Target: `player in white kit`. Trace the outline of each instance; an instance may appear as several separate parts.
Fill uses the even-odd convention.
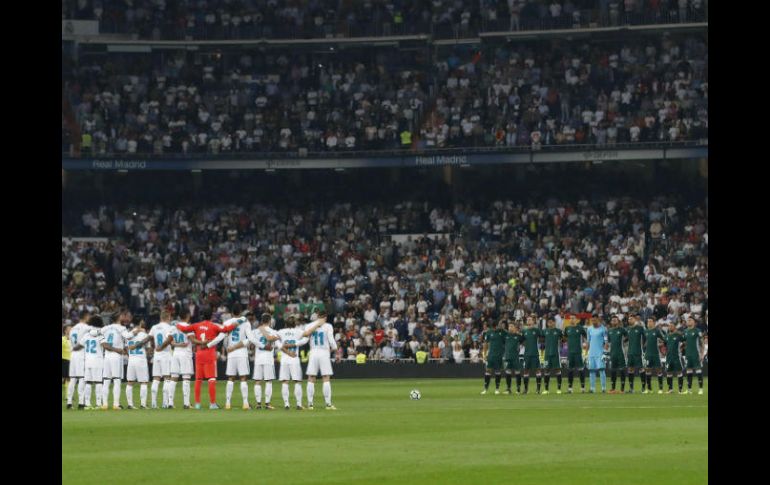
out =
[[[85,354],[84,376],[86,381],[85,388],[85,410],[95,409],[91,406],[91,392],[92,386],[95,387],[96,395],[96,408],[102,408],[102,392],[103,360],[103,349],[102,345],[104,338],[101,333],[102,319],[97,316],[91,316],[88,323],[90,328],[88,332],[79,337],[78,343],[83,346]]]
[[[315,380],[320,370],[323,382],[322,390],[327,410],[336,410],[332,403],[331,398],[332,393],[330,380],[333,373],[331,362],[331,352],[336,351],[337,345],[334,336],[332,324],[326,323],[325,312],[319,312],[323,323],[318,327],[318,322],[314,322],[306,325],[305,330],[311,330],[309,337],[309,342],[310,348],[308,365],[306,371],[308,379],[307,388],[307,393],[308,409],[313,411],[313,402],[315,387]]]
[[[113,409],[117,410],[123,408],[120,405],[121,387],[121,383],[123,376],[123,355],[128,353],[124,347],[125,337],[128,331],[125,325],[129,324],[131,319],[131,315],[129,311],[125,311],[120,314],[118,323],[111,324],[106,326],[102,329],[102,334],[105,339],[101,346],[105,349],[104,359],[102,395],[102,409],[108,409],[110,388],[110,380],[112,380],[113,388]]]
[[[180,374],[182,378],[183,402],[184,409],[190,409],[190,384],[191,378],[194,373],[192,346],[188,335],[193,335],[193,333],[186,334],[180,331],[176,327],[176,323],[189,323],[190,315],[189,310],[182,310],[180,314],[180,320],[172,324],[172,341],[171,379],[172,379],[168,404],[173,408],[173,401],[175,394],[176,385],[179,380]]]
[[[254,388],[256,404],[255,409],[262,409],[262,382],[265,381],[264,397],[264,408],[270,410],[274,409],[270,403],[272,395],[272,382],[275,378],[274,351],[275,342],[279,340],[278,332],[271,328],[272,316],[267,313],[262,313],[259,327],[255,330],[248,329],[247,334],[249,341],[255,345],[253,378],[255,382]]]
[[[231,409],[231,402],[234,386],[234,381],[236,377],[240,377],[240,389],[242,397],[242,407],[245,411],[250,409],[248,398],[248,385],[247,381],[250,373],[248,357],[248,346],[250,342],[247,334],[252,331],[252,325],[249,319],[227,334],[219,334],[224,336],[224,346],[227,351],[227,362],[226,373],[228,380],[226,390],[226,400],[225,409]],[[238,311],[234,308],[233,313],[238,315]]]
[[[72,349],[69,371],[70,378],[67,389],[67,409],[72,409],[74,393],[76,388],[78,392],[78,409],[83,409],[85,406],[85,380],[84,376],[85,370],[85,354],[84,347],[79,344],[79,339],[91,330],[87,322],[90,316],[87,310],[80,313],[80,321],[70,329],[69,337]]]
[[[281,350],[279,373],[279,378],[282,382],[282,397],[284,401],[285,409],[290,409],[289,390],[289,381],[294,381],[294,392],[297,410],[302,410],[302,372],[300,360],[298,353],[300,347],[308,342],[308,337],[313,330],[304,331],[297,326],[298,321],[298,317],[290,314],[287,318],[288,327],[278,331],[279,338],[281,343]]]
[[[147,358],[146,347],[148,340],[148,335],[143,327],[143,321],[127,335],[126,348],[128,352],[127,383],[125,392],[128,406],[128,409],[136,409],[133,405],[133,385],[136,381],[140,383],[140,409],[146,409],[147,394],[147,390],[149,379],[149,370]]]
[[[171,357],[171,342],[173,338],[171,334],[173,329],[169,323],[171,316],[168,311],[162,310],[160,317],[160,322],[151,328],[149,334],[152,340],[154,348],[152,372],[153,380],[151,388],[151,408],[156,410],[158,389],[161,379],[163,379],[162,409],[167,407],[170,383]]]

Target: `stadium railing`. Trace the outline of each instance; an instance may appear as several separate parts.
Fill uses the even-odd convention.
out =
[[[708,139],[693,140],[650,142],[630,142],[610,144],[576,144],[544,145],[534,151],[530,145],[508,146],[464,146],[437,148],[422,148],[363,150],[308,151],[298,150],[275,152],[268,151],[248,152],[237,152],[229,151],[216,154],[204,152],[155,154],[143,152],[127,153],[79,154],[71,150],[62,152],[62,159],[82,158],[93,159],[124,159],[173,160],[258,159],[296,159],[331,158],[370,158],[402,156],[439,156],[485,154],[501,154],[514,153],[525,154],[543,152],[580,152],[606,150],[641,149],[667,149],[690,148],[708,146]]]

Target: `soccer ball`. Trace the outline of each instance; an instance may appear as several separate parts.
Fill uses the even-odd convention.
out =
[[[417,400],[421,399],[421,395],[420,391],[415,389],[410,392],[410,398],[413,400]]]

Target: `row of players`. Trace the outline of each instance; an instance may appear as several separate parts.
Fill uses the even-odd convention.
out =
[[[572,394],[575,373],[580,377],[581,392],[585,392],[585,369],[583,360],[584,338],[588,346],[587,357],[590,376],[590,392],[595,392],[596,373],[600,375],[602,392],[606,391],[606,367],[608,362],[611,372],[611,393],[633,393],[636,374],[640,374],[643,394],[652,393],[652,375],[657,375],[659,395],[663,393],[663,368],[658,342],[664,342],[666,346],[665,365],[669,393],[673,393],[673,378],[677,376],[679,394],[692,393],[693,374],[697,376],[699,388],[698,394],[703,394],[702,363],[707,352],[704,338],[693,317],[687,318],[687,328],[681,333],[675,325],[669,325],[665,332],[663,326],[657,326],[654,319],[649,318],[645,329],[640,316],[631,314],[628,327],[621,327],[618,317],[612,317],[608,330],[597,317],[592,317],[592,326],[587,329],[582,325],[574,325],[562,330],[555,327],[555,320],[549,319],[545,330],[535,327],[535,317],[528,317],[523,331],[514,323],[506,324],[504,320],[499,322],[498,327],[487,330],[484,334],[483,353],[486,363],[483,394],[487,393],[492,375],[495,375],[495,394],[500,394],[500,382],[504,370],[507,388],[506,393],[511,394],[512,377],[516,378],[517,394],[521,393],[522,372],[524,376],[524,394],[528,392],[530,376],[534,370],[537,382],[537,393],[541,394],[541,381],[545,370],[545,389],[542,394],[548,394],[551,376],[555,375],[557,382],[556,394],[561,394],[562,370],[559,348],[565,339],[567,344],[568,391]],[[539,346],[544,341],[544,358],[541,363]],[[684,369],[687,377],[687,392],[683,391]],[[621,380],[620,391],[615,390],[618,374]],[[625,391],[626,376],[629,380],[629,390]],[[684,366],[682,360],[681,347],[684,347]],[[523,359],[518,358],[523,344]]]
[[[221,324],[212,322],[206,314],[203,321],[189,324],[190,312],[183,311],[174,322],[170,313],[165,311],[161,313],[159,322],[146,331],[141,324],[129,330],[130,312],[122,311],[117,323],[104,326],[100,317],[82,313],[78,323],[68,331],[72,347],[67,394],[67,408],[72,410],[76,388],[78,390],[78,409],[91,409],[92,387],[95,391],[96,408],[108,409],[111,382],[113,391],[113,409],[120,409],[121,383],[123,376],[123,355],[128,356],[125,394],[129,409],[134,409],[133,386],[140,383],[140,408],[145,409],[149,379],[148,350],[152,351],[152,379],[150,408],[157,408],[158,391],[163,380],[161,408],[173,408],[177,382],[182,381],[183,408],[190,409],[190,381],[193,374],[193,345],[197,348],[195,355],[195,408],[200,409],[201,384],[205,378],[209,383],[210,409],[219,409],[216,400],[216,347],[222,340],[227,351],[227,368],[226,409],[230,409],[235,378],[239,378],[244,409],[250,409],[247,380],[250,374],[255,382],[256,409],[271,409],[272,382],[275,378],[275,351],[281,351],[279,377],[282,382],[282,396],[286,410],[290,409],[289,382],[293,382],[297,410],[302,410],[302,373],[298,351],[302,345],[309,343],[310,349],[307,370],[307,407],[312,410],[316,378],[320,371],[323,381],[323,394],[327,409],[334,409],[331,399],[332,354],[336,349],[332,328],[323,313],[309,324],[300,324],[296,317],[289,318],[287,327],[278,331],[272,329],[272,316],[263,313],[257,325],[250,314],[227,319]],[[252,344],[255,348],[252,374],[249,369],[248,348]]]

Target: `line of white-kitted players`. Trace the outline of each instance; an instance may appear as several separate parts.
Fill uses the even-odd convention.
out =
[[[149,381],[148,350],[152,349],[152,379],[150,408],[156,409],[158,392],[163,381],[161,408],[173,408],[177,382],[182,380],[183,408],[190,409],[190,381],[194,376],[192,344],[203,344],[212,349],[224,340],[227,362],[226,369],[227,383],[225,408],[230,410],[235,378],[239,378],[243,409],[250,409],[247,380],[250,375],[255,381],[256,409],[271,409],[272,382],[275,378],[275,355],[280,352],[279,378],[282,382],[282,395],[285,409],[291,409],[289,383],[294,382],[295,409],[302,410],[303,390],[299,348],[309,342],[307,374],[307,408],[313,410],[316,377],[320,373],[323,381],[322,388],[326,409],[334,410],[330,379],[333,374],[331,359],[337,348],[332,327],[323,316],[313,315],[314,322],[300,325],[298,316],[290,315],[286,318],[287,327],[277,331],[272,328],[273,321],[269,314],[262,315],[259,323],[253,322],[252,314],[228,319],[222,325],[241,323],[233,332],[223,333],[210,342],[199,342],[192,332],[184,333],[175,324],[189,322],[189,314],[183,313],[178,320],[173,320],[168,312],[161,312],[160,322],[152,326],[148,332],[141,325],[129,330],[131,312],[120,312],[118,322],[103,327],[101,317],[82,312],[78,323],[68,331],[72,346],[67,393],[67,408],[72,409],[76,389],[78,394],[78,409],[108,409],[110,390],[112,386],[113,409],[120,409],[121,384],[123,377],[123,356],[128,355],[125,395],[129,409],[134,409],[133,386],[140,383],[140,409],[147,409],[147,390]],[[255,348],[252,374],[249,368],[248,348],[252,344]],[[91,406],[92,389],[95,393],[96,407]],[[213,401],[210,408],[219,408]]]

